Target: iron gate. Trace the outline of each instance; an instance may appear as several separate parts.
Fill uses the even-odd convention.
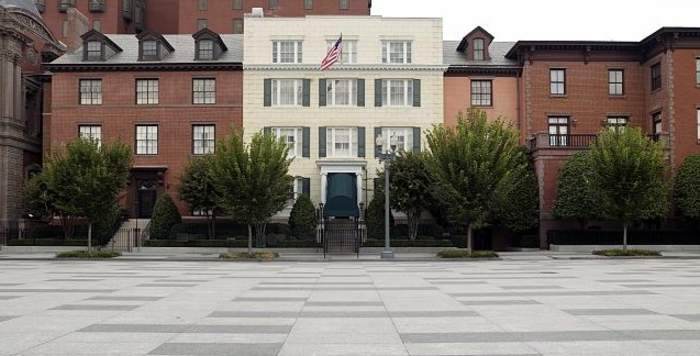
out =
[[[362,243],[365,239],[366,230],[363,222],[349,219],[327,219],[322,224],[323,228],[321,229],[324,258],[329,254],[355,254],[359,259],[359,250]]]

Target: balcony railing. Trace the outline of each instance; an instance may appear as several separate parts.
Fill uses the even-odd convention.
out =
[[[538,149],[586,149],[594,142],[597,137],[597,134],[555,134],[541,133],[534,136],[530,142],[530,149],[534,151]]]

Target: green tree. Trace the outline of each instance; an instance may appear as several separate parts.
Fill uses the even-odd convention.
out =
[[[288,146],[280,140],[276,139],[273,135],[258,133],[253,136],[249,144],[244,143],[242,132],[234,132],[224,141],[218,144],[211,170],[215,187],[220,195],[219,205],[236,220],[248,226],[248,252],[252,253],[253,226],[255,226],[257,236],[264,236],[265,226],[272,216],[283,209],[287,203],[292,186],[293,179],[288,173],[291,161],[288,157]]]
[[[76,220],[80,218],[88,222],[88,251],[92,250],[92,237],[93,223],[104,218],[107,212],[112,210],[117,200],[118,195],[126,185],[132,162],[132,155],[129,147],[119,142],[101,145],[91,140],[79,138],[67,145],[65,149],[49,157],[41,174],[34,178],[27,193],[30,197],[30,207],[45,205],[47,213],[58,216],[64,228],[65,237],[71,237]]]
[[[676,207],[681,216],[697,224],[700,220],[700,155],[692,155],[687,157],[679,168],[675,179],[674,190],[674,198]]]
[[[318,223],[318,219],[315,208],[309,197],[305,194],[301,194],[297,199],[291,211],[289,219],[289,225],[292,235],[300,239],[311,239],[315,237]]]
[[[168,239],[170,235],[170,232],[173,226],[182,222],[181,216],[174,202],[168,193],[161,193],[155,203],[150,223],[150,236],[155,239]]]
[[[215,238],[216,213],[218,206],[219,195],[215,188],[211,172],[212,156],[205,156],[192,159],[182,174],[178,191],[180,199],[186,202],[190,209],[204,212],[207,218],[208,230],[208,235],[210,239]]]
[[[385,235],[385,193],[384,189],[383,178],[375,179],[375,187],[373,197],[370,201],[366,209],[365,216],[368,236],[375,239],[383,239]],[[394,220],[393,215],[390,210],[390,229],[394,224]],[[383,177],[383,173],[378,173],[378,177]]]
[[[623,249],[627,250],[627,231],[630,224],[637,221],[664,217],[668,208],[668,186],[666,176],[667,167],[662,144],[651,140],[644,136],[640,130],[635,128],[628,128],[624,130],[606,130],[600,134],[589,152],[592,188],[599,193],[599,205],[604,216],[612,220],[620,222],[623,226]]]
[[[512,196],[513,190],[517,188],[519,177],[526,175],[530,167],[526,157],[518,142],[518,132],[499,118],[490,122],[484,112],[479,110],[469,110],[466,116],[460,113],[456,128],[450,128],[440,125],[435,126],[428,134],[429,153],[428,168],[435,182],[436,195],[446,204],[451,220],[465,225],[467,230],[467,250],[471,253],[473,230],[483,228],[495,220],[504,209],[501,205],[508,202],[503,197]]]
[[[497,195],[499,198],[497,216],[499,221],[508,228],[515,232],[524,232],[529,231],[537,227],[539,223],[539,189],[533,163],[529,158],[525,147],[521,147],[521,154],[519,159],[521,164],[527,164],[527,169],[523,170],[521,175],[510,177],[511,181],[512,189],[499,190]]]
[[[577,153],[568,159],[561,171],[559,175],[557,187],[557,195],[554,206],[553,215],[556,219],[577,221],[582,229],[590,221],[601,218],[601,213],[599,210],[599,199],[597,190],[593,189],[591,183],[591,179],[592,172],[589,158],[587,153]]]
[[[430,174],[426,166],[423,153],[403,152],[390,163],[390,201],[392,209],[405,213],[407,217],[409,239],[414,241],[417,237],[421,214],[429,202],[433,198],[430,190],[431,182]]]

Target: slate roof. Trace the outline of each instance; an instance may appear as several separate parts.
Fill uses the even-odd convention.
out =
[[[445,65],[454,66],[465,66],[486,67],[490,66],[503,67],[520,67],[516,60],[507,59],[505,56],[515,43],[516,42],[492,42],[489,48],[490,59],[480,61],[468,60],[465,54],[457,51],[460,41],[443,41],[443,61]]]
[[[82,47],[70,53],[67,53],[51,63],[52,66],[59,65],[98,64],[105,64],[109,65],[120,64],[171,64],[242,63],[243,57],[243,35],[237,34],[226,34],[220,35],[225,44],[228,49],[217,60],[195,60],[195,41],[192,35],[187,34],[177,35],[162,35],[175,50],[160,61],[139,61],[139,42],[135,34],[107,34],[106,36],[124,51],[115,54],[105,61],[83,61],[83,53]]]

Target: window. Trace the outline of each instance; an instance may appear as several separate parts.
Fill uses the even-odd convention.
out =
[[[662,85],[661,82],[661,68],[660,63],[654,64],[656,65],[651,66],[651,90],[655,90],[660,89]]]
[[[607,120],[607,127],[611,130],[617,131],[621,131],[624,130],[627,125],[628,121],[627,117],[608,117]]]
[[[304,9],[307,10],[312,10],[313,8],[313,0],[304,0]]]
[[[206,11],[208,8],[208,1],[206,0],[198,0],[198,10],[201,11]]]
[[[700,86],[700,58],[696,58],[696,85],[699,86]]]
[[[473,43],[474,47],[473,50],[473,54],[474,60],[484,60],[485,58],[484,44],[484,40],[480,38],[476,38],[478,39],[474,39]]]
[[[413,106],[413,80],[399,79],[388,79],[386,80],[382,80],[382,106]]]
[[[290,200],[294,200],[295,202],[303,193],[304,195],[304,178],[302,177],[295,177],[294,180],[292,188],[292,195],[290,196]],[[293,206],[291,203],[289,207]]]
[[[212,60],[214,57],[214,44],[212,40],[199,40],[197,45],[198,51],[197,55],[198,55],[197,59],[204,60]]]
[[[153,105],[159,103],[159,79],[136,79],[136,103],[139,105]]]
[[[233,0],[232,3],[232,9],[235,10],[242,10],[243,6],[243,0]]]
[[[550,69],[550,95],[566,95],[566,75],[565,69]]]
[[[413,147],[413,128],[386,128],[386,127],[381,130],[382,137],[389,142],[394,144],[391,146],[392,152],[403,151],[412,151]],[[383,153],[387,153],[389,146],[384,144],[381,148]]]
[[[662,131],[662,121],[661,112],[657,112],[659,113],[654,113],[652,116],[652,132],[653,138],[654,140],[658,140]]]
[[[487,107],[492,106],[492,80],[471,80],[471,106],[483,106]]]
[[[197,19],[196,27],[198,31],[208,27],[208,20],[206,19]]]
[[[393,64],[410,64],[412,61],[412,45],[411,41],[382,41],[382,63]]]
[[[91,61],[99,60],[97,61],[102,60],[102,42],[98,41],[88,41],[87,44],[87,60],[93,60]]]
[[[210,154],[214,153],[215,147],[215,125],[208,124],[210,125],[193,125],[193,143],[192,148],[193,150],[193,154],[198,155]]]
[[[611,69],[608,71],[609,77],[609,95],[615,96],[619,96],[624,94],[624,71],[621,69]]]
[[[302,128],[288,127],[277,127],[271,129],[272,134],[279,139],[282,139],[287,145],[289,149],[288,154],[289,158],[298,157],[302,157]]]
[[[102,133],[101,132],[101,125],[79,125],[79,136],[82,138],[88,139],[95,142],[100,146],[101,144]]]
[[[216,79],[193,79],[193,104],[215,104],[216,100]]]
[[[277,9],[278,7],[278,0],[268,0],[268,8],[272,10]]]
[[[136,155],[158,155],[158,125],[136,125]]]
[[[94,19],[92,28],[97,31],[100,31],[101,33],[101,24],[102,24],[101,20],[95,20]]]
[[[232,32],[235,34],[242,34],[244,31],[244,21],[241,19],[233,19],[233,27]]]
[[[357,157],[358,153],[358,145],[357,128],[327,128],[326,133],[327,157]]]
[[[326,104],[329,106],[355,106],[357,103],[357,80],[351,79],[328,79],[326,82]]]
[[[549,142],[550,146],[568,146],[569,124],[569,117],[548,117],[548,122]]]
[[[357,40],[343,40],[342,54],[340,64],[353,64],[357,63]],[[328,49],[335,45],[336,41],[332,39],[331,41],[327,41],[327,45]]]
[[[301,41],[273,41],[273,63],[302,63],[302,53],[303,47]]]
[[[153,40],[144,40],[142,43],[142,56],[145,58],[157,58],[158,54],[158,46],[157,41]]]
[[[271,96],[272,106],[301,106],[303,103],[303,80],[299,79],[273,79],[271,82]]]
[[[349,0],[339,0],[339,9],[342,10],[348,10],[349,6]]]
[[[697,111],[696,116],[697,114],[697,135],[698,143],[700,143],[700,108],[697,108],[696,111]]]
[[[80,105],[98,105],[102,104],[102,90],[101,86],[102,80],[100,79],[85,79],[79,81],[80,101]]]

